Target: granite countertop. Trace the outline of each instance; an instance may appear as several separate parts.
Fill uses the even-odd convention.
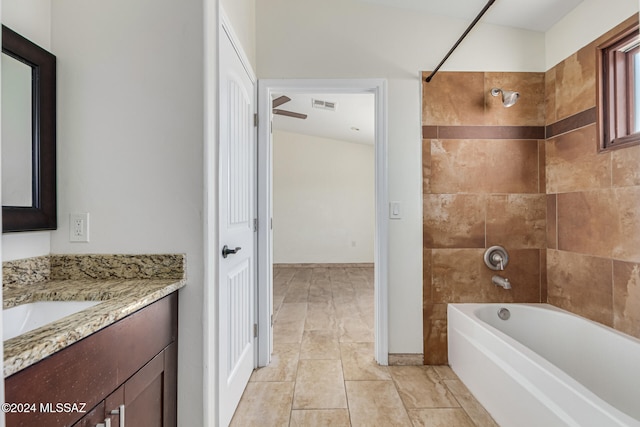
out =
[[[75,273],[69,274],[68,259],[60,264],[65,266],[65,273],[56,272],[54,264],[60,260],[51,261],[51,273],[47,273],[35,283],[26,283],[18,281],[3,283],[3,309],[30,302],[43,301],[102,301],[101,303],[14,338],[4,341],[4,378],[9,376],[70,345],[185,286],[184,261],[183,255],[169,261],[170,267],[159,270],[155,267],[141,273],[140,265],[148,266],[158,260],[158,256],[139,262],[141,256],[127,256],[122,259],[109,258],[108,265],[116,268],[108,268],[101,262],[94,263],[95,259],[104,260],[107,256],[82,256],[70,261],[75,267],[90,257],[95,257],[89,264],[99,264],[102,268],[86,268],[79,274]],[[3,272],[7,269],[7,263],[3,263]],[[126,265],[122,268],[123,259]]]

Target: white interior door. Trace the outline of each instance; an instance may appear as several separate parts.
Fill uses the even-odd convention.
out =
[[[255,83],[245,69],[240,58],[226,32],[222,31],[220,37],[220,135],[219,242],[219,327],[219,425],[228,426],[255,365],[255,335],[256,233],[255,226],[257,193],[256,186],[256,131],[254,120],[256,94]]]

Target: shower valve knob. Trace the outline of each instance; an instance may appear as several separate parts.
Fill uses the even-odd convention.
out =
[[[505,248],[501,246],[492,246],[485,251],[484,257],[484,261],[488,268],[492,270],[504,270],[508,264],[509,258],[508,254]]]

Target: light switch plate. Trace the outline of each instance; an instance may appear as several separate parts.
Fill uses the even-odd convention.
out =
[[[396,201],[392,201],[394,202],[390,202],[389,207],[390,208],[389,213],[389,218],[392,219],[402,219],[402,216],[401,203]]]

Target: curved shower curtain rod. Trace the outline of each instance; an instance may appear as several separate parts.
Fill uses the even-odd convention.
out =
[[[458,46],[482,17],[487,11],[495,2],[497,0],[489,0],[485,6],[465,31],[455,44],[449,51],[435,69],[425,80],[427,83],[430,82],[433,77],[444,63]]]

